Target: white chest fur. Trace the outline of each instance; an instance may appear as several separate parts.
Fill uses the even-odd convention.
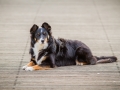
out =
[[[36,60],[37,62],[39,52],[43,49],[46,49],[48,47],[48,43],[41,44],[39,42],[35,43],[33,50],[34,50],[35,61]],[[40,60],[41,62],[41,59]]]

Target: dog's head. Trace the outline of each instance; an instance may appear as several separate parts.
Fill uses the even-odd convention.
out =
[[[49,38],[52,34],[51,33],[51,27],[48,23],[44,22],[40,28],[38,28],[40,27],[35,24],[32,26],[30,30],[31,38],[33,40],[36,42],[39,42],[41,44],[47,43],[49,39]]]

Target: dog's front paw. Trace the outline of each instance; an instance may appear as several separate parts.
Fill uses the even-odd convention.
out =
[[[24,70],[29,66],[26,65],[21,68]]]
[[[28,67],[24,70],[29,71],[34,71],[34,68],[32,67]]]

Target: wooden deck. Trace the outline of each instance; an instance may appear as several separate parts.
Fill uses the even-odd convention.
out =
[[[120,1],[118,0],[0,0],[0,90],[120,90]],[[29,30],[34,23],[40,25],[44,22],[48,22],[52,27],[53,36],[56,38],[61,37],[69,39],[76,39],[81,41],[85,43],[90,47],[93,52],[93,54],[99,56],[103,55],[107,56],[114,55],[118,57],[118,61],[114,63],[102,64],[95,65],[75,66],[71,66],[61,67],[50,70],[35,71],[31,72],[27,72],[21,69],[22,66],[29,62],[30,58],[29,51],[30,43],[30,39]]]

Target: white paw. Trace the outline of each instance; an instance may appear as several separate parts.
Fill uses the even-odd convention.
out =
[[[34,71],[34,68],[32,67],[28,67],[24,70],[29,71]]]
[[[24,70],[29,66],[26,65],[21,68]]]

